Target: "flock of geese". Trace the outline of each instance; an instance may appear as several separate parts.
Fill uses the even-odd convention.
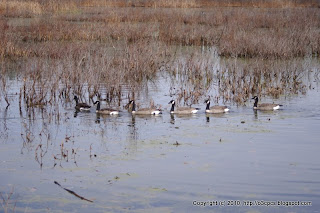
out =
[[[136,105],[134,100],[130,100],[128,104],[132,114],[137,115],[157,115],[162,114],[162,110],[155,108],[144,108],[136,109]],[[170,114],[193,114],[198,112],[200,108],[186,107],[175,107],[176,101],[172,100],[167,104],[171,104]],[[274,110],[278,110],[283,105],[271,103],[264,103],[258,104],[259,98],[256,96],[253,97],[254,101],[253,109],[258,110],[270,111]],[[205,112],[211,114],[215,114],[228,112],[229,108],[226,106],[220,106],[218,105],[210,107],[210,100],[205,100],[206,107]],[[116,109],[108,108],[101,108],[100,101],[95,101],[93,105],[96,105],[96,113],[108,115],[116,115],[120,113],[120,111]],[[86,103],[79,103],[78,96],[73,96],[76,103],[75,109],[78,111],[90,111],[91,106]]]

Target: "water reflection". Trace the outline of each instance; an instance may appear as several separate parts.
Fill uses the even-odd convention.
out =
[[[213,118],[220,118],[227,117],[225,116],[229,114],[229,112],[224,112],[226,113],[207,113],[205,114],[206,122],[210,122],[210,119]]]
[[[95,123],[100,124],[101,115],[98,113],[96,113],[96,118]]]
[[[258,110],[254,109],[253,108],[254,115],[254,117],[257,121],[258,117]]]
[[[107,121],[113,121],[111,120],[115,121],[116,119],[117,118],[121,116],[120,114],[115,114],[111,115],[107,114],[95,113],[96,115],[95,123],[99,123],[98,124],[102,121],[100,120]]]
[[[257,121],[259,117],[259,116],[263,118],[265,118],[270,121],[271,119],[270,117],[276,116],[280,114],[281,112],[285,111],[285,109],[273,110],[261,110],[253,109],[254,115],[254,117]]]
[[[79,111],[77,110],[75,110],[74,113],[74,117],[75,119],[78,115]]]
[[[8,139],[9,129],[7,123],[8,107],[8,105],[4,110],[3,114],[2,118],[3,117],[2,119],[0,118],[2,121],[3,126],[3,130],[1,132],[0,138],[3,138],[3,140],[7,140]]]
[[[131,119],[129,121],[129,125],[128,123],[129,129],[129,137],[131,141],[136,141],[138,138],[137,128],[135,124],[136,124],[136,117],[135,115],[131,115]]]
[[[206,117],[206,122],[210,122],[210,118],[207,114]]]
[[[171,124],[175,124],[175,115],[172,113],[170,113],[170,119],[171,117],[170,122]]]

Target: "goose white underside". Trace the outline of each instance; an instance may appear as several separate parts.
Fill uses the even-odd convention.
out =
[[[150,114],[151,115],[159,115],[163,113],[159,110],[155,110],[153,111],[148,112],[138,111],[132,111],[132,114],[146,115]]]
[[[196,109],[195,110],[187,111],[170,111],[171,114],[195,114],[199,111]]]
[[[205,110],[206,113],[214,114],[218,114],[227,112],[231,109],[228,108],[226,108],[222,110],[216,110],[212,109],[208,110]]]
[[[161,114],[161,111],[157,110],[155,111],[154,111],[150,114],[157,115]]]
[[[114,111],[110,112],[110,115],[118,115],[120,113],[117,111]]]
[[[273,110],[277,110],[280,109],[280,105],[276,105],[278,106],[273,107]]]
[[[114,115],[118,115],[119,113],[119,111],[112,111],[108,112],[106,111],[102,111],[96,110],[96,113],[105,114]]]
[[[80,107],[80,109],[78,110],[83,111],[90,111],[90,108]]]
[[[279,105],[277,105],[273,107],[272,106],[266,107],[263,106],[253,107],[253,109],[258,110],[267,111],[276,110],[280,109],[281,106]]]

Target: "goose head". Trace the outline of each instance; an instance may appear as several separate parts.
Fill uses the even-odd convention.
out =
[[[257,107],[258,105],[258,98],[259,97],[255,96],[251,99],[255,100],[254,105],[254,107]]]
[[[129,109],[131,108],[131,111],[134,112],[136,111],[136,105],[134,100],[130,100],[128,104],[130,108]]]
[[[175,105],[175,101],[173,100],[172,100],[167,104]]]
[[[203,102],[206,104],[210,104],[210,100],[208,99]]]
[[[210,100],[208,99],[203,102],[206,104],[206,110],[209,110],[210,108]]]
[[[253,96],[255,97],[251,98],[258,101],[258,97],[257,96]]]
[[[74,96],[74,99],[77,103],[78,101],[78,97],[76,96]]]

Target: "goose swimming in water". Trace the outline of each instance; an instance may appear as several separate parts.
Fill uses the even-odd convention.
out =
[[[171,104],[171,106],[170,113],[175,114],[194,114],[198,112],[199,108],[187,107],[181,107],[175,108],[175,102],[176,101],[172,100],[167,104]]]
[[[100,105],[100,101],[96,101],[96,102],[93,103],[96,104],[97,104],[96,111],[96,113],[102,114],[113,115],[117,115],[119,114],[119,110],[117,110],[110,108],[102,108],[101,110]]]
[[[79,103],[78,101],[78,97],[76,96],[74,96],[74,101],[75,99],[76,103],[75,109],[79,111],[90,111],[91,106],[87,105],[89,104],[83,103]]]
[[[160,109],[152,108],[143,108],[136,110],[136,105],[134,100],[130,100],[129,104],[131,108],[131,113],[137,115],[157,115],[162,114],[162,111]]]
[[[259,98],[257,96],[253,96],[255,97],[251,98],[255,100],[254,104],[253,109],[258,110],[276,110],[280,109],[281,105],[282,106],[284,105],[269,103],[264,103],[258,104]]]
[[[226,106],[218,106],[218,105],[210,107],[210,100],[205,100],[206,108],[205,112],[208,113],[224,113],[229,111],[229,108]]]

